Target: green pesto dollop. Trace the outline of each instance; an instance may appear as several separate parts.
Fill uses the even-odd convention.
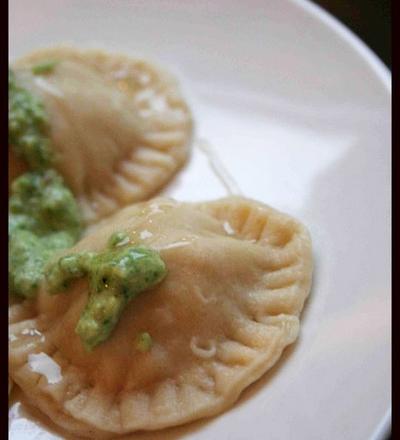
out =
[[[54,69],[58,62],[57,60],[49,60],[36,64],[32,67],[32,73],[36,75],[45,75],[51,73]]]
[[[85,348],[90,351],[109,337],[129,301],[141,293],[159,283],[166,275],[166,267],[158,252],[148,248],[127,245],[120,247],[107,249],[101,253],[80,253],[64,256],[50,266],[46,277],[49,292],[54,294],[65,290],[73,280],[87,276],[89,281],[89,299],[81,315],[75,330],[80,337]]]
[[[42,172],[29,172],[22,175],[13,182],[11,188],[11,195],[9,203],[10,221],[10,233],[17,229],[25,229],[39,235],[46,235],[52,232],[58,232],[62,231],[68,233],[74,240],[78,239],[81,231],[81,223],[78,206],[72,193],[65,185],[61,176],[54,170],[49,170]]]
[[[42,102],[27,90],[19,85],[12,70],[9,70],[8,82],[9,100],[8,120],[9,136],[9,143],[12,147],[17,155],[24,159],[32,170],[43,169],[47,168],[51,165],[52,157],[49,139],[47,135],[48,127],[47,116]]]
[[[108,241],[108,245],[110,248],[123,246],[129,243],[130,239],[129,236],[126,232],[122,231],[119,231],[112,234]]]
[[[78,240],[82,228],[79,209],[72,193],[66,186],[61,176],[51,168],[52,157],[49,140],[47,136],[47,117],[42,102],[27,90],[17,83],[15,74],[9,69],[9,143],[18,155],[25,159],[32,171],[22,175],[12,183],[9,204],[9,276],[10,292],[28,299],[34,296],[44,276],[45,265],[56,252],[71,246]],[[46,66],[36,67],[37,73],[48,73],[54,68],[48,62]]]
[[[152,345],[153,344],[151,335],[147,332],[143,332],[138,335],[136,342],[136,349],[141,352],[147,352],[151,349]]]
[[[44,268],[49,259],[56,252],[71,246],[77,241],[81,232],[81,222],[79,210],[71,191],[65,186],[60,175],[55,170],[48,170],[43,172],[35,172],[25,173],[14,181],[11,187],[11,196],[9,202],[9,280],[11,293],[27,298],[34,296],[40,283],[44,276]]]

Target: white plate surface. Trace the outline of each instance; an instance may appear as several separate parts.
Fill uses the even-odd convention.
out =
[[[391,374],[391,189],[391,78],[386,68],[365,46],[340,24],[312,4],[293,0],[243,1],[239,0],[195,1],[13,0],[10,4],[10,54],[13,58],[39,46],[68,41],[85,45],[97,45],[150,57],[163,63],[178,75],[192,107],[197,125],[197,138],[206,140],[244,195],[265,202],[298,218],[308,226],[313,238],[315,265],[313,288],[303,314],[301,335],[295,346],[286,352],[276,368],[246,391],[236,406],[221,416],[183,428],[172,429],[163,434],[132,438],[161,439],[226,440],[323,439],[360,440],[381,438],[390,426]],[[165,192],[181,200],[210,199],[226,195],[226,190],[213,172],[207,156],[195,146],[190,163]],[[14,404],[10,426],[12,440],[60,438],[29,418],[19,404]]]

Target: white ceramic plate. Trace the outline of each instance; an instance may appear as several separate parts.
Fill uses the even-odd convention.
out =
[[[305,1],[281,0],[249,1],[233,0],[171,1],[13,0],[10,4],[10,54],[12,58],[38,46],[67,41],[102,46],[148,56],[164,63],[177,73],[191,102],[197,125],[197,137],[207,140],[242,192],[298,217],[310,228],[314,244],[315,272],[312,292],[303,314],[301,337],[272,371],[246,391],[240,400],[231,410],[216,418],[147,438],[208,440],[317,439],[365,440],[382,438],[390,425],[391,375],[391,256],[390,252],[391,180],[391,78],[386,68],[354,35],[320,9]],[[166,192],[185,201],[222,197],[227,192],[209,165],[208,158],[195,146],[191,161]],[[13,405],[11,439],[56,438],[25,417],[20,405]]]

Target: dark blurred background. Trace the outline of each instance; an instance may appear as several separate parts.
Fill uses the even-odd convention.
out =
[[[329,12],[348,27],[356,34],[374,51],[383,62],[391,69],[391,0],[312,0],[316,3]]]

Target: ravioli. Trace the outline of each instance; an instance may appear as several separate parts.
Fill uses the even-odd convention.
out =
[[[189,109],[181,94],[175,79],[158,67],[146,61],[93,49],[79,50],[72,47],[56,47],[36,51],[18,60],[12,67],[18,83],[42,100],[48,116],[49,134],[56,168],[62,175],[79,202],[86,222],[93,222],[108,215],[130,203],[147,199],[166,184],[187,159],[192,133],[192,121]],[[10,176],[14,177],[25,169],[11,160]]]
[[[312,270],[311,242],[307,230],[297,221],[261,203],[240,197],[230,197],[211,202],[197,203],[179,203],[170,199],[160,198],[127,207],[111,217],[92,227],[90,233],[71,249],[75,252],[99,252],[106,248],[109,237],[117,231],[124,231],[132,244],[145,246],[157,250],[165,263],[168,273],[160,284],[130,302],[109,339],[88,354],[74,329],[88,297],[88,281],[80,280],[71,285],[65,293],[50,297],[43,283],[36,302],[22,305],[30,311],[14,314],[24,317],[10,325],[10,373],[13,379],[39,408],[57,423],[72,433],[93,438],[106,438],[139,430],[154,430],[181,424],[220,413],[234,403],[245,388],[261,376],[276,363],[285,347],[294,342],[299,334],[299,316],[310,289]],[[59,366],[62,376],[57,382],[32,369],[32,356],[45,355]],[[146,352],[138,351],[134,343],[143,331],[152,336],[152,348]]]

